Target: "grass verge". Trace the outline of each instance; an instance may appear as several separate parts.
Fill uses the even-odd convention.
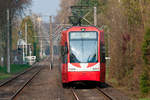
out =
[[[18,65],[12,64],[11,67],[11,72],[9,73],[7,73],[7,68],[5,67],[0,67],[0,80],[6,79],[12,76],[13,75],[23,71],[28,68],[32,66],[28,65]]]

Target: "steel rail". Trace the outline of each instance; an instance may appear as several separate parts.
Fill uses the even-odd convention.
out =
[[[95,88],[108,100],[114,100],[116,99],[112,99],[114,98],[112,97],[103,91],[98,87]]]
[[[71,90],[76,100],[80,100],[73,88],[71,88]]]

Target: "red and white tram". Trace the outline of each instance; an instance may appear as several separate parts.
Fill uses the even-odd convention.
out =
[[[104,83],[105,81],[105,51],[104,38],[104,34],[103,30],[100,30],[95,27],[91,26],[87,27],[78,26],[74,26],[64,31],[62,31],[61,38],[61,44],[60,42],[61,48],[61,61],[62,59],[61,69],[62,81],[63,85],[66,85],[67,83],[74,82],[91,81],[100,82]]]

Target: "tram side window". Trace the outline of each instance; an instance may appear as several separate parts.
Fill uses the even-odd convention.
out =
[[[65,46],[62,46],[61,49],[62,62],[64,64],[68,63],[67,62],[67,58],[68,50],[67,43],[65,43]]]
[[[102,63],[105,63],[106,62],[105,57],[105,46],[101,41],[100,46],[100,59]]]

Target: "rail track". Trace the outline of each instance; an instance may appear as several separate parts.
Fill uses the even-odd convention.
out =
[[[114,98],[110,96],[99,88],[100,87],[97,87],[93,89],[77,89],[71,88],[71,90],[73,94],[73,96],[74,96],[76,100],[114,100],[116,99],[112,99]]]
[[[38,66],[34,65],[34,66],[19,74],[4,82],[0,84],[0,100],[13,100],[24,88],[36,75],[40,72],[43,67],[42,66]]]

